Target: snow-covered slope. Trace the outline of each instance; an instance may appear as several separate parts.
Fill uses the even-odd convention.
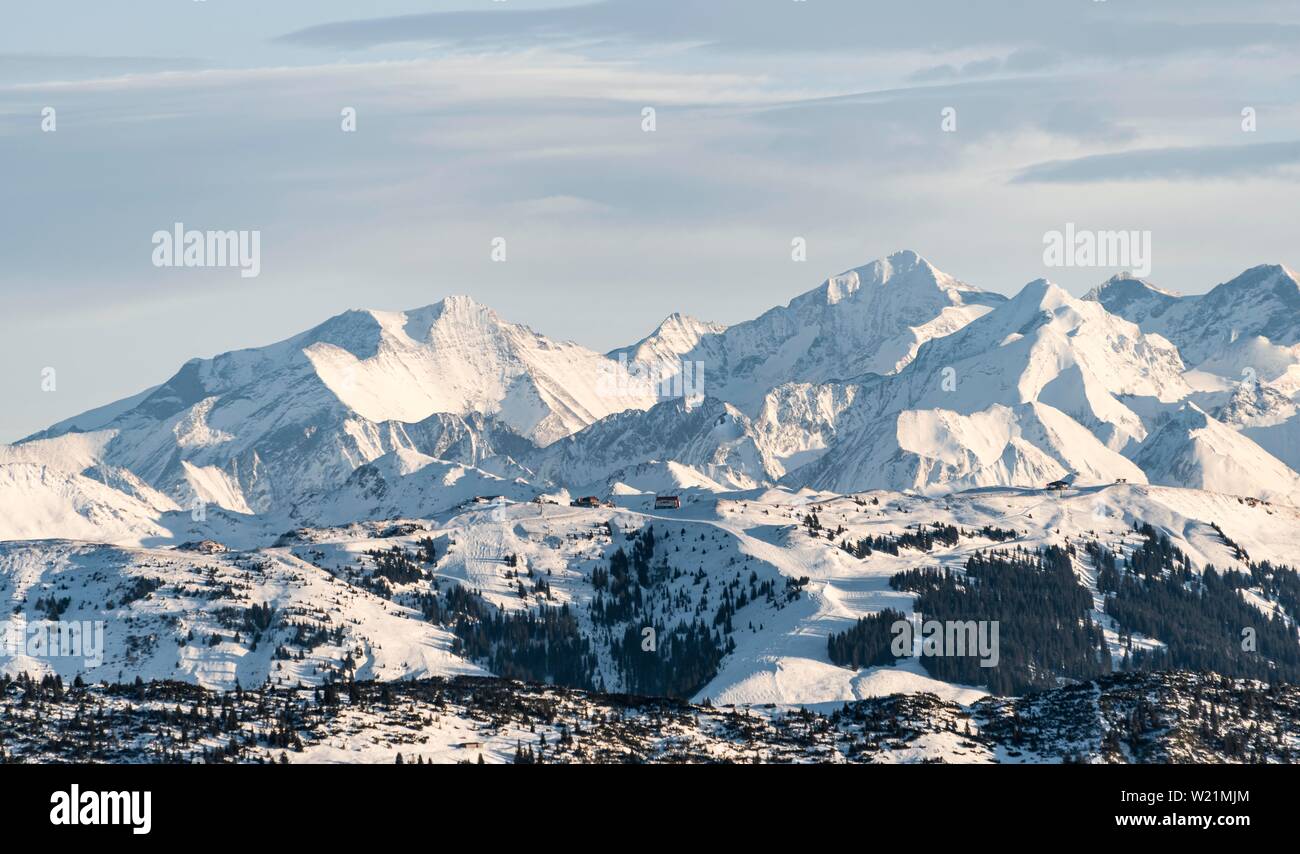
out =
[[[613,411],[620,401],[623,407],[648,406],[656,399],[649,389],[627,395],[621,401],[599,390],[602,377],[618,369],[608,359],[573,343],[552,341],[523,326],[505,322],[493,310],[459,295],[424,308],[404,313],[367,312],[366,333],[359,346],[316,340],[302,350],[325,385],[354,413],[372,422],[418,422],[435,413],[490,414],[520,434],[543,445],[570,434]]]
[[[615,481],[630,481],[637,466],[652,462],[674,462],[691,468],[710,481],[738,490],[775,481],[774,464],[756,440],[750,419],[733,406],[710,397],[693,404],[681,399],[665,401],[645,412],[624,412],[607,418],[578,433],[544,448],[524,461],[541,481],[575,488]]]
[[[1135,414],[1118,402],[1118,396],[1149,397],[1168,402],[1183,398],[1190,391],[1182,377],[1183,366],[1176,349],[1166,339],[1145,334],[1135,325],[1103,310],[1099,305],[1074,298],[1054,284],[1042,279],[1027,284],[1014,298],[978,322],[925,346],[900,383],[888,390],[890,398],[914,408],[933,404],[968,412],[995,403],[1010,405],[1039,400],[1057,407],[1086,425],[1104,442],[1117,449],[1145,435],[1145,428]]]
[[[1108,311],[1148,329],[1148,324],[1158,324],[1165,314],[1184,298],[1181,293],[1161,288],[1150,281],[1125,272],[1115,275],[1083,296],[1084,300],[1100,302]],[[1150,326],[1151,331],[1155,331],[1155,326]]]
[[[179,510],[176,502],[147,485],[130,470],[105,464],[100,460],[105,446],[115,438],[112,430],[70,434],[55,438],[33,441],[18,446],[0,446],[0,540],[40,539],[55,536],[77,539],[136,542],[167,533],[159,522],[163,513]]]
[[[38,463],[10,462],[0,464],[0,541],[48,538],[53,534],[70,539],[138,542],[148,537],[163,536],[167,533],[160,523],[161,510],[103,481],[78,473],[72,473]]]
[[[1138,324],[1146,331],[1160,334],[1174,342],[1189,365],[1198,365],[1240,338],[1262,336],[1276,345],[1288,346],[1300,343],[1300,282],[1292,271],[1281,265],[1262,265],[1251,268],[1229,281],[1218,285],[1204,295],[1186,296],[1160,290],[1141,280],[1117,277],[1091,292],[1088,298],[1099,302],[1110,311]]]
[[[1158,290],[1148,283],[1122,278],[1112,279],[1088,295],[1111,311],[1138,323],[1146,331],[1159,333],[1173,341],[1193,370],[1186,375],[1198,391],[1190,400],[1294,470],[1300,467],[1300,315],[1300,284],[1295,273],[1282,265],[1260,265],[1201,295],[1185,296]]]
[[[988,486],[1018,486],[1039,487],[1074,473],[1080,483],[1145,482],[1146,478],[1137,466],[1100,442],[1092,433],[1057,409],[1038,401],[1011,407],[999,404],[967,414],[945,409],[908,409],[874,423],[873,428],[848,439],[807,471],[799,470],[786,478],[786,483],[836,491],[853,491],[863,485],[888,489],[949,490]]]
[[[924,488],[943,484],[1040,486],[1068,470],[1095,482],[1143,478],[1118,452],[1146,438],[1147,426],[1122,398],[1148,398],[1166,403],[1179,400],[1189,394],[1176,348],[1160,337],[1144,335],[1136,326],[1108,313],[1099,304],[1075,299],[1045,279],[1029,283],[1012,299],[953,334],[929,341],[897,376],[864,380],[853,394],[853,403],[838,412],[834,446],[807,466],[789,471],[784,482],[840,491],[871,487]],[[808,397],[803,389],[778,389],[773,395]],[[771,401],[766,411],[780,411],[781,406]],[[760,424],[759,433],[772,432]]]
[[[924,341],[951,333],[1005,300],[1001,295],[982,291],[943,273],[913,251],[902,251],[828,279],[822,285],[754,319],[721,330],[674,315],[649,337],[622,352],[654,364],[661,375],[671,375],[683,361],[703,363],[705,394],[733,403],[749,415],[756,414],[768,389],[786,382],[819,382],[851,378],[865,373],[892,374],[908,363]]]
[[[1196,398],[1216,419],[1237,430],[1294,470],[1300,470],[1300,345],[1281,347],[1258,336],[1240,340],[1221,352],[1219,356],[1202,364],[1206,376],[1218,376],[1224,384],[1224,392],[1200,395]],[[1231,377],[1240,377],[1240,381],[1232,381]]]
[[[723,334],[727,327],[722,324],[713,323],[675,312],[662,322],[652,334],[633,345],[615,350],[607,354],[610,358],[633,364],[662,368],[667,376],[671,376],[679,370],[680,360],[700,346],[702,339]]]
[[[523,480],[508,480],[466,465],[438,460],[411,450],[397,450],[358,467],[343,484],[324,493],[309,497],[294,507],[291,516],[300,524],[320,526],[345,525],[353,521],[429,517],[479,499],[530,500],[538,491]]]
[[[1133,457],[1152,483],[1196,488],[1228,494],[1262,498],[1300,506],[1300,477],[1286,465],[1243,434],[1215,420],[1191,402],[1183,406],[1136,450]]]
[[[1292,414],[1288,419],[1275,423],[1241,428],[1241,434],[1280,461],[1286,464],[1293,471],[1300,471],[1300,415]]]
[[[1254,335],[1242,337],[1215,352],[1213,356],[1199,363],[1195,368],[1200,372],[1215,375],[1232,381],[1257,382],[1275,382],[1283,379],[1288,373],[1300,374],[1300,349],[1300,345],[1278,345],[1263,336]],[[1300,385],[1292,378],[1289,390],[1292,394]]]
[[[103,624],[102,661],[88,663],[84,657],[0,657],[2,672],[60,672],[67,680],[79,672],[89,680],[176,679],[223,689],[266,682],[319,684],[352,658],[359,678],[389,679],[418,674],[484,673],[482,669],[451,653],[451,634],[418,618],[419,613],[396,605],[358,586],[350,585],[282,548],[253,553],[204,555],[170,550],[132,549],[62,542],[0,544],[0,598],[9,619],[35,623],[49,617],[42,604],[63,591],[73,591],[59,617],[66,622]],[[251,606],[268,607],[267,617],[286,634],[247,624]],[[302,657],[284,657],[273,637],[283,640],[297,635]]]
[[[1300,511],[1206,491],[1117,483],[1048,493],[1031,489],[987,488],[933,497],[884,490],[847,497],[769,490],[698,498],[679,510],[580,508],[529,503],[469,508],[404,534],[356,525],[309,531],[289,544],[218,554],[52,542],[0,544],[0,608],[31,621],[42,620],[50,602],[68,596],[61,619],[107,622],[105,661],[88,669],[72,658],[10,660],[5,667],[102,679],[175,678],[221,689],[272,683],[317,685],[352,669],[357,678],[391,679],[485,671],[460,653],[449,628],[420,614],[415,596],[456,586],[480,593],[495,613],[517,615],[540,605],[567,606],[584,635],[600,640],[604,624],[596,621],[597,601],[607,594],[594,574],[649,527],[657,533],[652,563],[670,569],[640,592],[658,619],[670,625],[734,601],[733,644],[695,699],[740,704],[828,705],[901,691],[926,691],[967,703],[985,692],[934,678],[913,658],[887,666],[843,667],[828,660],[827,636],[887,607],[911,614],[915,596],[890,586],[892,575],[919,565],[961,570],[970,555],[993,548],[1038,548],[1096,537],[1127,553],[1143,541],[1133,526],[1148,523],[1186,554],[1195,570],[1241,568],[1243,552],[1255,560],[1293,561]],[[957,542],[857,558],[840,547],[840,540],[892,535],[937,523],[957,526],[962,532]],[[374,576],[375,554],[415,549],[429,539],[436,554],[418,559],[419,580],[392,582]],[[770,581],[799,595],[736,599],[733,590]],[[1117,661],[1127,646],[1100,609],[1094,614]],[[598,652],[601,681],[615,691],[623,684],[606,651]],[[1093,568],[1081,549],[1075,558],[1079,580],[1097,595]],[[435,465],[416,458],[385,461],[411,477]],[[801,521],[812,510],[837,536],[810,536]],[[980,531],[1003,530],[1013,539],[997,543]]]
[[[696,468],[671,460],[664,461],[654,460],[619,469],[608,477],[596,492],[613,496],[656,495],[661,494],[678,495],[687,492],[724,493],[735,487],[717,482]]]
[[[113,435],[99,450],[96,460],[130,470],[180,504],[209,503],[241,512],[267,512],[343,482],[357,466],[394,450],[408,449],[473,465],[495,456],[516,457],[621,409],[652,404],[657,397],[647,384],[621,376],[619,363],[574,344],[553,342],[463,297],[454,297],[410,313],[351,311],[279,344],[188,362],[171,380],[103,422]],[[83,419],[70,419],[63,430],[79,427]],[[606,394],[603,385],[619,389],[619,394]]]
[[[789,383],[772,390],[766,396],[753,426],[761,445],[772,460],[770,467],[774,474],[781,476],[808,465],[822,456],[834,445],[840,432],[848,435],[866,419],[873,415],[869,407],[855,404],[862,387],[852,383]]]

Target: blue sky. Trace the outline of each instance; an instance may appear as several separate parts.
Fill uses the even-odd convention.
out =
[[[1115,270],[1043,267],[1042,235],[1071,221],[1081,228],[1150,230],[1154,282],[1197,293],[1259,262],[1296,265],[1297,177],[1300,173],[1300,7],[1292,2],[964,2],[872,3],[859,0],[615,0],[584,4],[483,0],[448,2],[137,0],[129,4],[48,1],[7,6],[0,34],[0,170],[4,183],[0,281],[0,441],[167,379],[185,359],[282,339],[348,307],[411,308],[464,292],[545,333],[603,350],[631,342],[673,310],[727,323],[751,317],[840,271],[906,246],[977,286],[1008,293],[1043,275],[1080,294]],[[158,269],[151,264],[151,234],[178,221],[197,229],[260,229],[262,274],[249,280],[228,269]],[[491,262],[491,240],[506,237],[509,261]],[[41,391],[41,368],[57,368],[57,392]],[[790,240],[807,239],[808,261],[791,261]],[[357,132],[340,131],[342,108],[357,110]],[[43,108],[56,108],[57,131],[41,132]],[[956,109],[956,132],[941,130],[941,110]],[[656,109],[656,132],[642,132],[643,108]],[[1243,132],[1241,110],[1254,108],[1257,130]]]

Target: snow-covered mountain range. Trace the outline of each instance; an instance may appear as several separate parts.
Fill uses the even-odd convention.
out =
[[[626,354],[628,361],[655,365],[668,376],[684,362],[704,365],[708,393],[753,414],[761,406],[768,389],[790,382],[825,382],[871,374],[894,374],[908,364],[925,341],[952,333],[1006,300],[1002,295],[979,290],[940,271],[913,251],[903,251],[833,277],[782,307],[773,308],[757,318],[724,328],[674,314],[645,340],[610,355]]]
[[[24,618],[109,619],[124,627],[90,675],[177,678],[219,688],[271,680],[310,684],[339,677],[388,679],[485,673],[739,703],[822,704],[922,688],[963,704],[993,688],[937,674],[908,659],[885,666],[828,658],[830,638],[887,609],[918,614],[919,592],[899,575],[919,567],[966,572],[971,560],[1007,547],[1074,568],[1088,643],[1101,663],[1180,652],[1176,640],[1110,614],[1108,560],[1148,566],[1156,554],[1168,573],[1236,569],[1241,600],[1292,635],[1300,607],[1273,571],[1300,550],[1300,289],[1285,267],[1256,267],[1201,297],[1182,297],[1133,278],[1115,278],[1081,299],[1040,278],[1008,298],[959,282],[910,251],[843,273],[755,319],[727,327],[674,314],[638,343],[605,354],[545,337],[461,296],[408,312],[349,311],[281,343],[187,362],[164,384],[60,423],[0,451],[0,604]],[[629,651],[642,627],[656,627],[679,656],[667,673],[640,670]],[[21,657],[5,669],[65,668]],[[545,623],[548,642],[534,649],[527,636]],[[526,623],[532,609],[553,609],[545,622]],[[503,652],[497,629],[525,648]],[[1289,652],[1272,652],[1269,661],[1290,668]]]
[[[657,398],[647,382],[620,374],[620,364],[576,344],[551,341],[464,297],[449,297],[436,304],[406,313],[350,311],[279,344],[188,362],[165,384],[130,402],[70,419],[41,433],[52,466],[67,458],[59,439],[77,432],[99,432],[103,438],[99,462],[129,470],[185,506],[198,501],[245,513],[286,509],[310,492],[341,485],[357,467],[393,450],[408,449],[471,464],[490,458],[507,467],[510,456],[556,440],[628,406],[649,406]],[[606,379],[620,394],[604,395],[598,388]]]
[[[317,509],[355,494],[358,468],[389,458],[429,457],[473,477],[448,496],[495,478],[536,491],[564,488],[595,493],[749,489],[779,484],[847,492],[872,488],[946,490],[986,486],[1038,487],[1068,475],[1081,482],[1148,481],[1294,501],[1300,427],[1300,285],[1284,266],[1258,266],[1198,297],[1182,297],[1137,279],[1116,277],[1079,300],[1044,279],[1031,282],[1010,299],[963,283],[906,250],[838,276],[753,320],[726,327],[674,314],[642,342],[604,355],[538,334],[463,296],[408,312],[349,311],[281,343],[189,361],[162,386],[67,420],[0,452],[0,497],[15,510],[0,526],[5,538],[89,534],[156,536],[160,515],[204,506],[268,518],[301,518],[305,502]],[[378,503],[372,514],[450,505],[424,494],[413,507]],[[699,366],[674,397],[664,395],[682,365]],[[1207,459],[1230,446],[1236,463],[1213,465]],[[403,480],[400,467],[387,469],[387,480]]]
[[[1116,276],[1092,291],[1084,298],[1099,302],[1109,311],[1140,325],[1144,331],[1160,334],[1175,343],[1189,365],[1199,365],[1241,339],[1263,338],[1275,345],[1288,347],[1300,343],[1300,286],[1295,273],[1284,266],[1273,264],[1252,267],[1231,280],[1217,285],[1202,295],[1187,296],[1157,287],[1150,282],[1127,275]]]

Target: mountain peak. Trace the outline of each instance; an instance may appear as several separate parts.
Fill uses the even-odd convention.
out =
[[[882,285],[897,281],[912,281],[916,280],[934,282],[945,275],[921,255],[911,250],[904,249],[892,253],[884,258],[877,259],[854,270],[860,274],[867,273],[862,277],[874,283]]]
[[[659,326],[659,330],[673,329],[678,330],[713,331],[717,331],[724,327],[718,324],[702,320],[691,315],[678,312],[673,312],[665,318]]]
[[[797,298],[791,304],[813,299],[831,305],[856,299],[863,290],[885,289],[902,294],[915,294],[924,297],[937,293],[947,302],[956,304],[962,301],[958,294],[984,294],[980,290],[941,271],[916,251],[904,249],[829,278],[818,288]]]
[[[432,304],[401,313],[410,320],[427,317],[435,320],[442,317],[460,320],[469,320],[479,318],[486,319],[494,323],[502,323],[501,319],[491,307],[479,302],[470,296],[462,294],[451,294]]]
[[[509,330],[518,329],[534,335],[531,330],[504,319],[493,309],[467,295],[449,295],[434,303],[405,311],[366,310],[359,313],[373,319],[382,337],[399,342],[407,338],[411,344],[426,345],[436,329],[442,326],[456,327],[465,332],[472,329],[486,335],[507,334]]]
[[[882,281],[887,281],[895,277],[903,276],[914,271],[920,271],[933,279],[942,274],[930,262],[918,253],[909,249],[902,249],[892,253],[885,258],[875,261],[871,266],[877,266],[884,271]]]
[[[649,336],[630,346],[613,350],[606,354],[611,359],[623,358],[628,361],[646,364],[657,364],[670,368],[679,363],[681,357],[694,349],[704,337],[722,333],[728,327],[724,325],[701,320],[690,315],[674,312],[664,319]]]
[[[453,310],[475,309],[488,308],[467,294],[452,294],[445,297],[436,304],[446,309]]]
[[[1295,273],[1282,264],[1263,264],[1249,268],[1234,278],[1218,286],[1214,290],[1235,291],[1282,285],[1289,295],[1291,290],[1300,290],[1300,284]]]
[[[1076,301],[1065,289],[1045,278],[1038,278],[1024,285],[1019,293],[1012,298],[1012,302],[1045,310],[1052,310]]]
[[[1126,301],[1148,295],[1157,295],[1165,297],[1177,298],[1182,295],[1177,292],[1161,288],[1146,279],[1138,277],[1127,270],[1111,277],[1101,284],[1088,291],[1083,297],[1084,300],[1112,304],[1119,300]]]
[[[1222,363],[1238,340],[1260,337],[1279,347],[1290,347],[1300,342],[1300,282],[1293,271],[1280,264],[1265,264],[1252,267],[1203,294],[1187,295],[1161,290],[1142,280],[1114,278],[1088,294],[1110,312],[1139,325],[1144,331],[1158,334],[1174,343],[1188,365],[1199,365],[1212,359]]]

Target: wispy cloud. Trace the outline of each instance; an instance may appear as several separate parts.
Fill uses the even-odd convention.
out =
[[[181,57],[92,56],[60,54],[0,53],[0,85],[7,85],[56,80],[82,80],[122,75],[173,70],[202,68],[204,64],[201,60]]]
[[[1129,151],[1038,163],[1025,168],[1013,180],[1017,183],[1091,183],[1111,181],[1141,181],[1164,180],[1182,181],[1242,177],[1287,177],[1300,180],[1300,172],[1293,168],[1300,165],[1300,141],[1234,145],[1175,147]]]
[[[751,0],[654,0],[608,0],[544,10],[493,9],[384,17],[320,24],[282,35],[286,43],[318,47],[361,49],[400,43],[423,42],[447,46],[471,46],[582,41],[703,44],[730,51],[824,51],[899,50],[915,47],[944,50],[982,45],[1016,45],[1022,48],[1118,57],[1164,55],[1188,51],[1266,46],[1283,48],[1300,44],[1296,12],[1271,3],[1226,6],[1198,0],[1149,0],[1136,9],[1120,3],[1025,3],[1014,0],[941,0],[923,3],[867,2],[860,0],[819,0],[807,3],[756,3]],[[1257,20],[1258,5],[1276,10],[1269,20]],[[1214,18],[1197,20],[1209,10]]]

